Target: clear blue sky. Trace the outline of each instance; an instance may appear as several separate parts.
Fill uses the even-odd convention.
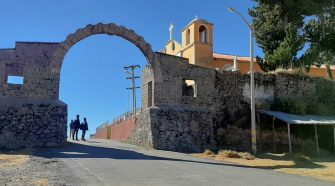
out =
[[[134,30],[145,38],[151,45],[154,51],[160,51],[169,38],[169,25],[172,21],[175,26],[175,39],[181,41],[181,31],[196,15],[201,18],[206,19],[214,24],[214,51],[220,53],[249,56],[249,30],[238,15],[228,12],[226,7],[231,6],[240,12],[249,20],[248,11],[253,5],[252,0],[213,0],[209,1],[197,0],[172,0],[166,1],[148,0],[39,0],[0,0],[0,11],[1,22],[0,31],[0,48],[10,48],[15,47],[15,41],[61,42],[72,32],[89,24],[94,24],[99,22],[123,25]],[[146,65],[147,63],[141,52],[129,42],[120,38],[103,35],[98,35],[87,38],[71,48],[66,56],[63,65],[61,75],[61,85],[60,99],[69,105],[69,119],[74,118],[77,113],[88,118],[89,128],[89,133],[94,133],[96,127],[105,121],[110,120],[132,108],[131,103],[131,94],[126,89],[130,84],[122,67],[133,64]],[[262,55],[261,49],[256,48],[256,55]],[[138,93],[138,105],[140,105],[140,91]]]

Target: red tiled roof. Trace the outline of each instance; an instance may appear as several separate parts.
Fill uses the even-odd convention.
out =
[[[222,54],[213,53],[213,57],[214,61],[215,59],[219,59],[234,60],[235,58],[235,56],[234,55],[230,55]],[[237,60],[240,61],[244,61],[248,62],[250,61],[250,57],[245,57],[237,56]]]
[[[235,59],[235,56],[233,55],[223,54],[213,53],[213,58],[214,60],[218,59],[233,60]],[[250,62],[250,57],[243,57],[237,56],[237,60],[240,62]],[[311,68],[326,68],[325,65],[321,65],[320,67],[315,66],[311,66]],[[333,70],[335,70],[335,65],[331,65],[330,68]],[[256,60],[255,61],[256,63]]]

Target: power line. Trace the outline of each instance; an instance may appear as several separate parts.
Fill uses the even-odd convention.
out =
[[[135,76],[135,72],[134,72],[136,68],[140,68],[140,66],[138,65],[130,65],[132,66],[127,66],[123,68],[127,71],[125,72],[131,75],[131,77],[128,77],[125,79],[132,80],[132,86],[125,89],[130,90],[132,90],[133,94],[133,113],[135,118],[136,116],[136,89],[140,88],[141,87],[136,87],[136,83],[135,80],[141,77],[137,76]],[[131,72],[128,71],[131,70]]]

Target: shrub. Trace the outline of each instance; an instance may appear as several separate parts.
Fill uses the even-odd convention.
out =
[[[239,158],[243,159],[252,160],[254,159],[254,155],[253,157],[250,153],[246,152],[238,152],[230,150],[223,150],[219,151],[219,152],[217,156],[221,158]]]
[[[214,152],[210,151],[212,150],[206,149],[203,154],[209,156],[213,156],[214,154]]]

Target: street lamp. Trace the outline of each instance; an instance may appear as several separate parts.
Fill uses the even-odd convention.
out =
[[[256,133],[255,114],[255,107],[254,80],[254,35],[254,28],[253,24],[250,24],[241,13],[237,11],[233,8],[232,7],[228,7],[228,11],[233,13],[237,13],[247,25],[250,30],[250,79],[251,99],[251,132],[252,150],[253,154],[256,154],[257,152],[257,142]]]

